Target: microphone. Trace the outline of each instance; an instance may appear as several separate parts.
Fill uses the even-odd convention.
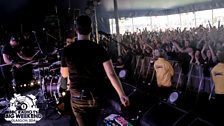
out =
[[[98,31],[99,34],[109,37],[111,37],[111,34],[101,31]]]

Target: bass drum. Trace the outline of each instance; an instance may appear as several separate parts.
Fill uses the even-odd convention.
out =
[[[45,76],[43,80],[43,83],[42,88],[45,94],[46,98],[51,98],[55,100],[57,104],[58,101],[59,103],[59,99],[61,96],[60,90],[61,80],[61,76],[59,75],[51,76],[51,75],[49,76]]]

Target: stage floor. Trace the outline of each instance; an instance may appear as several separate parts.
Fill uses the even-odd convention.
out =
[[[191,93],[188,93],[184,96],[180,96],[180,99],[174,104],[170,104],[163,100],[161,100],[154,94],[150,93],[150,90],[141,90],[130,84],[123,83],[125,92],[129,95],[131,105],[128,109],[123,109],[120,111],[114,110],[114,108],[118,109],[119,102],[115,100],[114,103],[115,103],[113,107],[109,107],[105,109],[99,122],[99,126],[106,126],[103,122],[104,118],[112,113],[119,114],[125,118],[135,126],[148,126],[154,124],[157,126],[173,126],[170,121],[175,119],[177,125],[184,126],[184,125],[193,126],[201,125],[210,126],[214,126],[218,125],[216,120],[218,116],[216,113],[217,111],[213,100],[209,101],[207,94],[200,94],[200,96],[195,103],[195,94]],[[16,126],[46,126],[75,126],[74,118],[70,110],[69,111],[59,114],[54,107],[49,107],[46,109],[40,108],[40,112],[43,116],[43,118],[35,124],[16,124]],[[4,115],[1,115],[0,126],[15,126],[10,122],[9,122],[4,119]],[[35,95],[38,91],[38,89],[34,89],[21,95],[29,94],[33,94]],[[180,112],[184,113],[182,117],[176,119],[177,115],[173,115],[176,113],[180,113]],[[168,118],[170,118],[163,123],[164,124],[156,123],[160,120],[164,120]]]

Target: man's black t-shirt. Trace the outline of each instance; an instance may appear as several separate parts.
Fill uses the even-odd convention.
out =
[[[19,62],[20,60],[19,56],[16,54],[19,52],[19,48],[18,47],[12,48],[13,47],[9,44],[7,44],[3,46],[2,50],[2,54],[7,54],[9,56],[9,60],[13,61],[12,60],[15,62]]]
[[[89,90],[93,91],[98,88],[102,88],[102,84],[106,76],[103,66],[103,62],[110,60],[110,58],[108,54],[103,47],[91,41],[85,40],[80,40],[75,42],[69,46],[64,48],[62,55],[61,66],[64,67],[68,67],[69,69],[69,76],[71,83],[70,88],[80,90],[84,89],[85,90]]]

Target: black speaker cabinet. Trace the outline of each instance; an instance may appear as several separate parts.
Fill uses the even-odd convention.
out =
[[[140,122],[141,126],[173,126],[177,125],[180,120],[182,120],[186,115],[188,113],[176,107],[166,103],[160,102],[159,103],[150,108],[143,116]]]

